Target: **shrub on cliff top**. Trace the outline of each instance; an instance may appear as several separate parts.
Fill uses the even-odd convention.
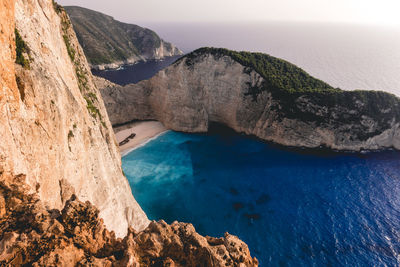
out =
[[[330,92],[341,91],[332,87],[328,84],[311,76],[303,70],[295,65],[281,59],[273,57],[269,55],[261,53],[241,52],[234,51],[222,48],[216,48],[204,47],[206,48],[201,48],[185,56],[187,65],[192,65],[200,55],[211,54],[217,57],[228,56],[242,65],[250,69],[249,71],[254,70],[262,76],[265,80],[265,84],[270,89],[280,90],[290,92]]]
[[[62,6],[57,3],[57,2],[53,0],[52,3],[53,3],[53,7],[56,12],[56,13],[60,13],[64,10]]]
[[[400,99],[396,96],[387,92],[358,90],[354,91],[347,91],[335,88],[324,82],[313,77],[300,68],[284,60],[260,53],[242,52],[238,52],[220,48],[213,48],[205,47],[197,50],[177,60],[176,63],[184,61],[187,66],[192,67],[206,55],[211,55],[218,60],[223,57],[227,56],[245,67],[244,72],[248,74],[254,71],[264,78],[262,84],[254,86],[247,82],[248,90],[245,94],[247,96],[252,96],[253,101],[257,102],[258,97],[262,92],[267,91],[271,93],[274,98],[280,103],[270,108],[275,109],[286,118],[297,118],[301,117],[304,121],[309,121],[317,125],[325,123],[332,124],[337,123],[338,128],[341,123],[347,123],[351,122],[358,123],[361,115],[371,118],[375,121],[379,122],[375,132],[362,133],[356,138],[363,140],[375,135],[390,127],[393,121],[400,121]],[[315,113],[312,109],[308,111],[302,108],[298,101],[308,103],[316,109],[325,107],[327,115]],[[352,111],[354,114],[349,114],[349,112],[338,112],[338,110]]]
[[[19,64],[20,65],[27,69],[29,69],[30,65],[29,59],[26,59],[24,55],[29,53],[29,49],[27,45],[22,38],[18,30],[15,27],[15,33],[16,53],[16,59],[15,63]]]

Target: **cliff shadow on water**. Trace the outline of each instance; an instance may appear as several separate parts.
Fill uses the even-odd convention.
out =
[[[398,161],[400,155],[399,151],[390,151],[367,153],[350,153],[295,149],[274,145],[259,139],[239,134],[224,126],[212,124],[209,132],[192,134],[170,131],[122,158],[122,165],[134,194],[150,219],[164,218],[168,223],[175,220],[192,222],[199,232],[206,235],[218,235],[226,231],[232,231],[245,241],[263,266],[360,266],[368,265],[396,266],[398,249],[397,242],[400,233],[398,213],[400,209],[398,200],[400,172]]]
[[[331,158],[339,156],[355,156],[361,158],[366,158],[373,157],[377,155],[399,155],[400,159],[400,151],[393,149],[372,150],[352,151],[334,150],[330,148],[325,146],[321,146],[316,148],[300,147],[290,146],[286,146],[276,143],[269,141],[264,140],[254,135],[248,135],[244,133],[239,133],[235,131],[227,126],[221,123],[211,122],[207,133],[200,133],[199,135],[207,136],[208,135],[218,135],[224,137],[228,137],[240,136],[247,139],[256,141],[267,144],[270,147],[277,150],[282,151],[293,153],[300,155],[308,155],[321,157],[326,158]]]

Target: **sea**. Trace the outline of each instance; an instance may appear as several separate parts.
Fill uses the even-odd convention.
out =
[[[367,90],[381,90],[393,93],[400,96],[400,27],[325,23],[289,22],[249,23],[155,23],[143,22],[138,25],[147,27],[155,31],[164,39],[171,42],[187,53],[204,46],[223,47],[235,50],[241,50],[266,53],[289,61],[306,70],[309,74],[326,82],[333,86],[346,90],[362,89]]]
[[[207,135],[187,134],[170,131],[122,158],[122,166],[136,199],[151,220],[164,220],[170,224],[175,220],[192,223],[200,234],[219,237],[226,232],[236,235],[248,244],[252,255],[258,258],[262,266],[400,266],[400,153],[392,151],[364,154],[313,153],[302,151],[292,151],[261,142],[257,140],[224,131],[216,131]]]
[[[175,56],[173,57],[169,57],[159,60],[149,60],[144,62],[142,61],[133,64],[122,66],[117,69],[99,70],[93,69],[92,72],[94,75],[102,77],[115,83],[120,85],[124,85],[133,83],[137,83],[142,80],[146,80],[154,76],[156,73],[175,62],[180,56]]]
[[[371,153],[338,153],[325,151],[293,150],[267,143],[232,132],[220,126],[214,126],[208,134],[188,134],[169,131],[123,157],[122,166],[131,186],[133,194],[151,220],[165,219],[169,224],[175,220],[192,223],[201,235],[222,236],[227,232],[236,235],[247,243],[253,256],[258,258],[261,266],[400,266],[400,152],[386,151]],[[201,46],[227,47],[231,49],[264,52],[290,61],[333,86],[348,90],[356,89],[383,90],[400,95],[400,32],[399,28],[337,24],[282,23],[275,22],[262,24],[144,24],[188,53]],[[121,76],[134,75],[128,72]]]

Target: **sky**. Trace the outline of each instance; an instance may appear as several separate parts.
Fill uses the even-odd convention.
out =
[[[57,0],[62,5],[78,5],[102,12],[112,16],[116,19],[127,23],[150,22],[243,22],[282,21],[295,21],[364,24],[392,25],[400,26],[400,0],[200,0],[111,0]]]

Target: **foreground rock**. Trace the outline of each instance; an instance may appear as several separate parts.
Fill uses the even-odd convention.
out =
[[[312,148],[325,147],[338,150],[358,151],[363,150],[375,150],[393,148],[400,149],[400,100],[395,96],[384,92],[370,91],[342,91],[310,76],[299,68],[285,61],[263,54],[231,51],[224,49],[202,48],[182,58],[169,67],[161,71],[151,79],[123,87],[102,81],[98,82],[112,125],[120,124],[134,120],[158,120],[170,129],[187,132],[207,132],[210,122],[222,123],[238,132],[256,136],[262,139],[287,146]]]
[[[189,224],[175,222],[169,226],[164,221],[152,222],[144,231],[138,232],[129,227],[127,236],[122,239],[116,238],[114,233],[107,230],[99,216],[99,211],[88,202],[81,202],[73,195],[66,203],[62,210],[47,210],[36,194],[29,194],[29,189],[24,183],[25,176],[9,178],[3,176],[0,183],[0,266],[19,266],[23,265],[36,266],[169,266],[258,266],[257,260],[251,257],[247,245],[234,236],[227,234],[222,238],[203,237],[197,234],[193,226]]]
[[[98,207],[108,229],[115,231],[117,236],[125,236],[129,225],[140,231],[148,226],[149,221],[133,197],[128,182],[121,171],[121,159],[115,137],[99,92],[93,83],[91,74],[85,57],[65,12],[50,0],[0,0],[0,160],[0,171],[12,175],[25,174],[27,185],[34,188],[43,203],[50,208],[61,209],[72,194],[76,194],[80,199],[89,201]]]
[[[141,60],[160,59],[173,56],[182,55],[183,52],[170,43],[164,41],[153,31],[136,25],[123,23],[115,20],[111,17],[99,12],[76,6],[69,6],[65,8],[70,17],[79,40],[89,61],[93,68],[101,69],[108,68],[116,68],[124,64],[131,64]]]

